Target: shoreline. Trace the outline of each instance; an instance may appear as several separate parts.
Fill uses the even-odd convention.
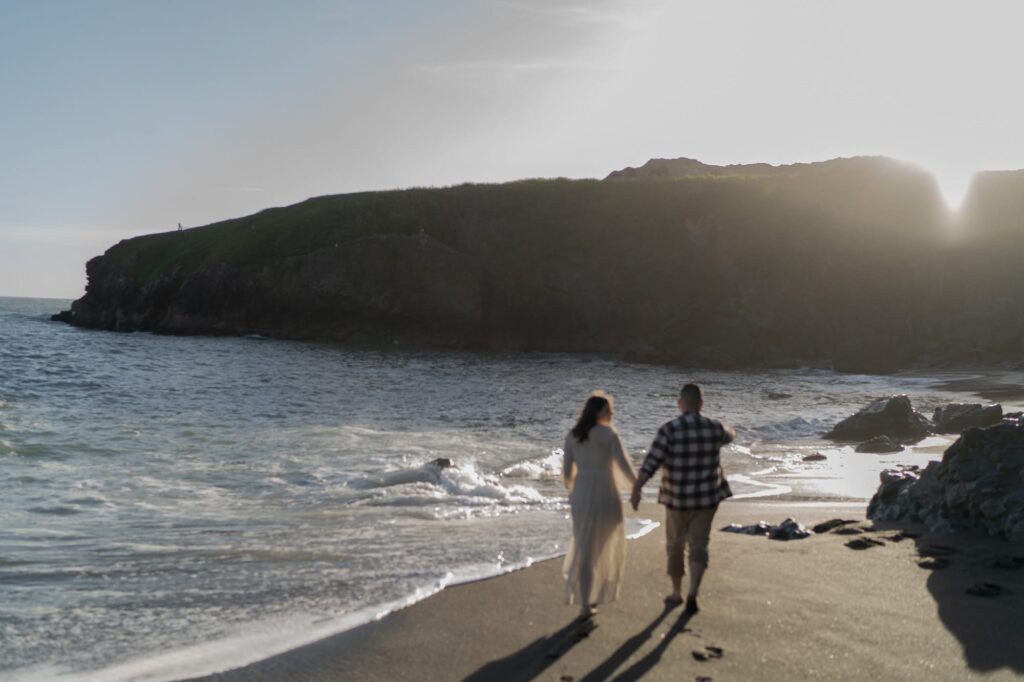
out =
[[[660,529],[628,543],[626,573],[619,601],[603,606],[590,629],[582,635],[573,608],[562,604],[561,561],[557,557],[499,576],[451,586],[415,604],[358,627],[243,667],[194,678],[188,682],[233,682],[237,680],[331,680],[574,679],[693,679],[701,674],[729,679],[934,679],[937,673],[960,678],[1015,679],[1024,672],[1024,652],[1011,645],[1024,611],[1024,571],[1002,571],[986,566],[991,557],[1013,553],[1014,547],[1004,542],[967,536],[924,535],[900,541],[896,532],[869,529],[862,504],[742,500],[722,503],[712,536],[711,565],[701,593],[702,611],[689,619],[679,610],[665,612],[660,601],[667,589]],[[788,515],[807,525],[833,518],[857,519],[858,537],[873,538],[880,544],[859,552],[844,546],[851,536],[829,533],[787,543],[718,531],[728,523],[779,522]],[[977,581],[1000,582],[1009,592],[994,599],[967,596],[962,590]],[[934,571],[917,565],[932,547],[951,551],[949,568]],[[692,655],[718,646],[726,651],[721,659],[699,661]],[[640,510],[645,518],[662,516],[647,502]]]
[[[510,574],[533,569],[539,564],[560,561],[565,552],[560,552],[554,556],[531,558],[524,563],[505,567],[493,573],[457,580],[444,579],[432,587],[421,588],[411,595],[380,605],[368,607],[335,619],[340,624],[319,635],[313,631],[296,640],[296,644],[269,656],[250,657],[250,662],[218,672],[203,672],[193,677],[168,677],[161,675],[159,679],[182,680],[243,680],[251,678],[243,676],[236,678],[231,675],[256,668],[278,666],[271,661],[290,661],[299,652],[331,642],[346,646],[347,637],[358,638],[354,633],[391,619],[397,613],[413,608],[447,591],[467,585],[498,580]],[[757,487],[754,491],[735,496],[729,505],[756,505],[778,510],[780,517],[765,520],[776,523],[800,510],[812,512],[809,518],[818,519],[818,510],[856,509],[855,517],[863,518],[869,498],[823,493],[815,494],[778,481],[786,479],[770,477],[763,482],[748,481]],[[953,379],[936,377],[934,387],[986,399],[988,391],[1012,388],[1021,391],[1019,399],[1015,392],[1013,400],[1024,401],[1024,377],[1014,376],[1014,384],[1005,383],[1006,374],[975,369],[971,376],[959,376]],[[950,434],[948,443],[919,449],[920,454],[938,459],[956,436]],[[655,525],[629,537],[631,547],[645,535],[660,533],[657,518],[649,513],[645,517],[655,519]],[[646,498],[641,510],[652,510],[655,506],[652,495]],[[130,662],[114,667],[128,669],[135,667]],[[720,513],[715,528],[725,525]],[[154,659],[145,659],[138,664],[145,667]],[[748,519],[742,523],[753,522],[762,519]],[[210,670],[210,664],[199,668]],[[797,520],[803,523],[804,519],[797,515]],[[277,679],[273,676],[264,679]]]
[[[320,627],[309,627],[309,622],[298,624],[307,626],[298,634],[292,636],[288,645],[282,647],[267,629],[267,625],[279,630],[282,623],[276,620],[257,622],[224,638],[158,653],[147,657],[121,662],[108,667],[83,673],[61,670],[53,674],[61,676],[72,675],[83,682],[131,682],[137,680],[172,682],[191,680],[219,679],[218,675],[243,670],[325,641],[345,636],[355,630],[369,626],[453,588],[499,579],[513,573],[530,569],[545,562],[561,562],[566,552],[561,550],[553,554],[530,557],[522,562],[502,566],[494,572],[476,573],[461,577],[450,571],[432,584],[421,586],[410,594],[390,601],[368,606],[339,616],[316,619],[313,623],[329,623]],[[861,510],[866,508],[867,500],[835,499],[823,497],[805,497],[795,494],[791,490],[777,491],[778,485],[764,484],[774,489],[760,493],[747,493],[734,496],[735,501],[756,500],[762,504],[814,508],[848,507]],[[639,521],[637,528],[626,534],[627,541],[636,541],[660,531],[664,523],[645,514],[629,513],[628,504],[624,501],[628,521]],[[29,669],[15,670],[21,674],[12,682],[35,682],[53,669]],[[212,662],[226,653],[231,651],[233,660],[242,662],[225,667]],[[253,646],[260,646],[276,652],[268,655],[245,653]],[[652,510],[661,508],[653,502],[657,491],[650,491],[649,499],[641,508]]]
[[[317,617],[315,604],[312,614],[293,614],[291,610],[299,607],[289,599],[278,597],[272,607],[290,611],[277,620],[267,618],[245,622],[225,620],[221,622],[238,624],[212,638],[204,640],[194,646],[173,649],[166,644],[155,643],[150,657],[116,664],[92,674],[97,679],[108,679],[101,674],[115,668],[119,670],[126,669],[138,664],[137,669],[155,670],[150,664],[155,658],[161,661],[159,679],[170,679],[168,670],[183,670],[186,666],[196,674],[212,666],[190,665],[192,653],[199,653],[203,661],[233,661],[237,652],[242,654],[237,659],[266,658],[270,652],[281,651],[282,655],[320,639],[322,635],[331,635],[350,630],[362,623],[376,620],[382,613],[402,609],[411,602],[418,602],[442,587],[432,587],[434,577],[440,578],[446,564],[463,566],[456,557],[442,553],[429,565],[441,567],[437,572],[413,569],[421,582],[402,587],[406,592],[393,591],[380,595],[385,598],[380,604],[346,614],[337,608],[324,608],[321,614],[342,613],[335,617]],[[770,483],[756,483],[759,495],[747,494],[747,499],[760,497],[765,503],[804,508],[809,499],[816,507],[853,501],[865,507],[864,489],[858,487],[856,494],[840,496],[822,491],[823,487],[817,485],[807,486],[804,479],[790,474],[781,476],[777,474],[753,477]],[[1009,373],[989,372],[985,377],[979,369],[973,369],[968,372],[937,372],[930,378],[933,383],[954,377],[960,380],[948,388],[958,390],[964,395],[985,389],[993,383],[1005,388]],[[447,578],[441,579],[445,587],[490,580],[497,576],[503,576],[511,570],[519,571],[523,564],[499,566],[495,564],[475,564],[465,571],[455,570],[456,574],[464,576],[477,569],[484,575],[451,582]],[[910,389],[913,376],[921,377],[921,373],[908,373],[906,382],[900,380],[892,386],[895,393],[903,390],[900,385]],[[840,481],[839,477],[811,475],[805,481]],[[932,459],[940,457],[944,446],[929,448]],[[829,454],[829,466],[849,464]],[[157,679],[148,672],[135,675],[130,679]],[[537,552],[516,552],[513,559],[517,561]],[[236,606],[244,603],[244,598],[234,598],[229,605]],[[57,676],[66,668],[54,668],[51,674]],[[773,460],[767,457],[764,466],[771,468]],[[877,475],[872,475],[872,487],[877,486]],[[253,588],[252,584],[240,586],[243,591]],[[344,543],[337,543],[343,554],[346,550]],[[512,516],[512,524],[525,522]],[[65,676],[79,679],[78,675],[68,672]],[[413,554],[412,562],[424,561]],[[385,601],[389,596],[398,594],[396,599]],[[21,671],[15,671],[15,679],[20,679]],[[826,465],[814,465],[813,469],[818,470]],[[370,585],[376,579],[372,574],[369,578]],[[778,522],[781,516],[767,520]],[[973,401],[973,397],[964,397],[965,401]],[[782,485],[786,483],[792,484],[792,489]],[[505,542],[500,536],[494,542]],[[849,455],[851,462],[858,456]],[[786,452],[783,456],[788,458],[792,453]],[[540,545],[530,544],[537,550]],[[346,601],[339,604],[344,609]],[[137,652],[148,650],[140,647]],[[169,661],[175,665],[163,665]],[[128,635],[127,631],[117,636]],[[924,448],[917,448],[923,454]]]
[[[992,402],[1003,404],[1007,403],[1011,405],[1024,403],[1024,372],[1019,369],[1011,369],[1003,370],[989,369],[987,370],[976,370],[976,376],[948,378],[938,381],[932,386],[936,389],[967,393]]]

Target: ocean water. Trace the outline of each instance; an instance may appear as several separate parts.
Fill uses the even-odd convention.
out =
[[[563,552],[570,529],[558,449],[585,396],[598,387],[616,397],[616,424],[637,464],[658,426],[675,415],[675,391],[688,379],[705,383],[708,412],[738,427],[738,441],[724,452],[724,464],[737,496],[867,500],[882,468],[931,459],[949,439],[936,438],[900,455],[863,455],[822,441],[819,434],[875,396],[908,392],[923,411],[964,396],[933,388],[937,377],[841,375],[821,370],[726,372],[627,363],[591,356],[352,350],[323,344],[251,338],[175,337],[90,331],[48,321],[67,301],[0,298],[0,680],[168,680],[243,664],[356,625],[457,582],[507,571]],[[641,533],[657,520],[632,519],[629,532]],[[828,456],[825,462],[805,463],[801,458],[818,450]],[[457,467],[441,470],[430,461],[450,457]]]

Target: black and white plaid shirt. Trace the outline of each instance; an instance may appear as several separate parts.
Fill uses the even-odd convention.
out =
[[[720,448],[734,439],[735,433],[733,429],[724,425],[720,421],[708,418],[695,411],[686,411],[675,419],[664,424],[659,430],[641,467],[641,472],[650,479],[660,466],[664,468],[657,501],[669,508],[682,510],[710,508],[733,495],[720,465]]]

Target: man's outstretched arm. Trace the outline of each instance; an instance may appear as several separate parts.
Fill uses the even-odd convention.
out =
[[[734,428],[726,424],[722,423],[723,434],[722,443],[724,445],[730,443],[734,441],[736,436],[736,432]]]

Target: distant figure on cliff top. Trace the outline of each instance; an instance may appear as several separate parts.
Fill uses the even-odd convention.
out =
[[[563,566],[566,603],[580,605],[579,618],[588,620],[595,612],[594,605],[617,600],[624,566],[625,539],[623,506],[617,483],[625,490],[635,482],[636,478],[617,431],[611,426],[613,405],[611,397],[602,392],[595,392],[586,401],[576,424],[564,441],[563,477],[569,493],[573,532]]]
[[[179,232],[183,230],[182,224],[180,222],[177,224],[177,228]]]
[[[686,602],[686,611],[691,614],[698,611],[697,597],[702,578],[708,564],[708,546],[712,521],[720,501],[733,495],[720,465],[720,448],[735,439],[735,431],[717,420],[704,417],[700,412],[703,406],[703,390],[698,384],[688,383],[682,389],[677,403],[681,413],[677,418],[664,424],[659,430],[642,465],[631,495],[631,504],[636,511],[641,498],[641,489],[660,467],[664,470],[657,500],[666,507],[666,530],[667,572],[671,580],[673,592],[665,598],[667,606],[675,606],[683,602],[681,586],[684,569],[685,549],[689,547],[690,584]]]

